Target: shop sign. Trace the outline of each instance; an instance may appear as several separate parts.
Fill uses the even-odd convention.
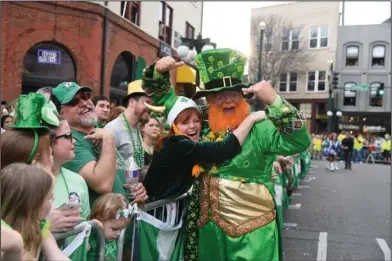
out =
[[[356,125],[348,124],[339,124],[339,129],[344,130],[360,130],[360,127]]]
[[[172,50],[170,46],[162,42],[160,42],[160,46],[158,55],[160,56],[158,57],[172,56]]]
[[[364,125],[363,128],[363,130],[367,130],[369,132],[385,132],[386,130],[386,128],[381,126],[370,126]]]
[[[61,51],[52,50],[38,49],[37,51],[38,63],[43,64],[61,64]]]

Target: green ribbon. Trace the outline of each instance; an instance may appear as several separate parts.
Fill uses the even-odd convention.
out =
[[[31,152],[27,161],[27,164],[31,164],[31,163],[35,156],[37,152],[39,142],[39,138],[38,133],[34,130],[33,129],[34,137],[34,143],[33,148]]]
[[[50,101],[44,105],[41,110],[42,116],[42,120],[46,122],[48,124],[55,126],[59,126],[60,123],[58,118],[56,114],[57,114],[57,110],[55,106],[52,101]]]

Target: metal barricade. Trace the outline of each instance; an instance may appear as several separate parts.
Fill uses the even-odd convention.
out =
[[[145,204],[145,205],[139,208],[139,212],[145,212],[164,222],[166,221],[165,219],[167,212],[165,206],[171,203],[176,203],[176,209],[175,224],[178,224],[183,216],[185,216],[184,211],[180,211],[188,208],[188,200],[191,190],[184,194],[174,198],[170,199],[164,199]],[[132,225],[132,239],[131,250],[130,261],[138,261],[140,248],[139,243],[134,241],[138,241],[138,227],[139,223],[137,219],[139,213],[133,213],[131,219]],[[125,235],[127,228],[122,231],[118,240],[118,252],[117,261],[121,261],[123,257],[124,243]]]
[[[58,242],[70,237],[77,235],[86,229],[86,228],[89,224],[91,226],[91,230],[97,233],[98,237],[98,245],[97,247],[98,251],[97,260],[95,261],[104,261],[105,247],[105,240],[103,232],[97,222],[93,221],[87,221],[89,222],[84,222],[80,224],[79,224],[73,229],[69,231],[62,233],[53,233],[54,239]]]

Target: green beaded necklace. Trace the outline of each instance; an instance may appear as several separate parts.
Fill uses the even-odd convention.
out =
[[[136,145],[132,134],[133,132],[127,119],[124,112],[123,114],[122,112],[122,116],[128,131],[128,134],[132,144],[135,161],[139,168],[142,168],[144,165],[144,150],[142,142],[141,134],[139,130],[137,128],[136,131],[137,141],[137,145]]]

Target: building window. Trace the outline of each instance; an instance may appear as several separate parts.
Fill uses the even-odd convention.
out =
[[[263,52],[270,52],[272,49],[272,39],[273,35],[272,34],[268,35],[264,32],[263,41]],[[260,42],[260,37],[258,37],[258,41]]]
[[[298,50],[299,48],[299,29],[294,29],[292,30],[284,31],[282,37],[282,51],[294,50]]]
[[[172,31],[173,13],[173,9],[167,5],[164,1],[161,1],[161,3],[159,13],[159,39],[171,46],[172,40]]]
[[[300,111],[306,119],[311,119],[312,113],[312,104],[310,103],[302,103],[299,105],[299,109]]]
[[[359,58],[359,47],[357,46],[348,46],[346,49],[346,66],[349,67],[356,67],[358,66]]]
[[[385,65],[385,55],[386,47],[383,45],[377,45],[372,47],[372,67],[384,67]]]
[[[343,105],[346,106],[356,106],[356,94],[357,94],[356,90],[352,90],[352,87],[357,85],[353,82],[348,82],[344,84],[344,96]]]
[[[185,31],[186,38],[194,39],[195,34],[195,30],[193,26],[191,26],[187,21],[186,23],[186,33]]]
[[[370,84],[369,94],[370,93],[369,105],[375,107],[382,107],[383,103],[384,89],[384,83],[378,82],[374,82]]]
[[[121,1],[121,16],[126,19],[137,25],[140,25],[140,1]]]
[[[293,72],[291,73],[285,73],[280,75],[279,88],[279,92],[296,92],[297,88],[297,73]]]
[[[310,71],[308,72],[307,83],[307,91],[311,92],[324,91],[326,90],[326,72],[324,71]]]
[[[317,26],[319,27],[314,27],[310,28],[309,44],[309,48],[313,49],[318,48],[324,48],[328,46],[328,26]]]

